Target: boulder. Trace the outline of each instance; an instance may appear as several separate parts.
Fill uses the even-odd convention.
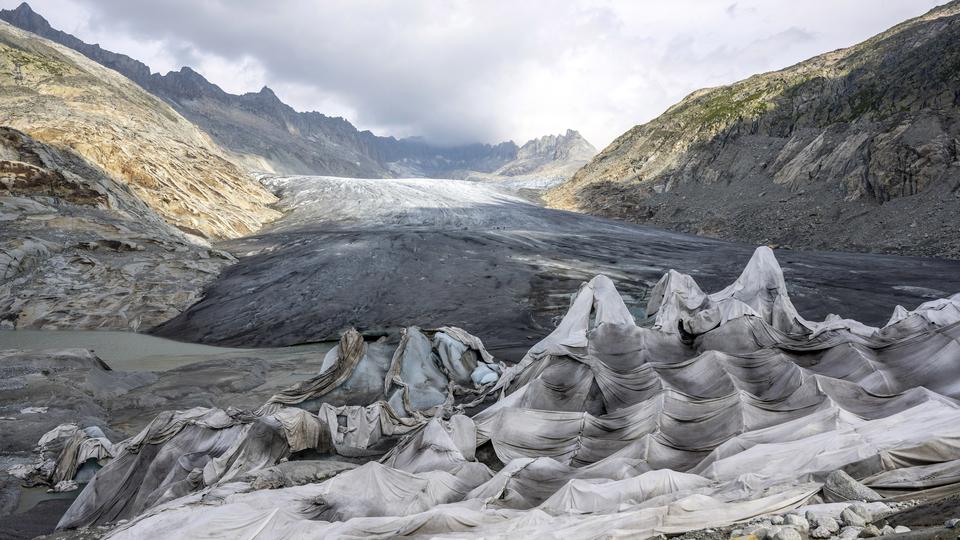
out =
[[[815,515],[808,512],[807,519],[809,521],[811,529],[815,529],[822,528],[826,530],[830,533],[837,533],[840,529],[840,525],[836,519],[828,515]]]
[[[760,540],[771,540],[773,531],[761,525],[755,525],[746,529],[746,535],[754,537]]]
[[[796,528],[800,530],[808,530],[810,526],[808,520],[804,517],[798,514],[788,514],[784,516],[784,524]]]
[[[847,526],[840,531],[838,536],[843,540],[855,539],[859,537],[863,527]]]
[[[880,503],[873,506],[878,509],[876,512],[872,511],[863,504],[853,504],[847,508],[861,517],[862,517],[864,521],[868,523],[873,521],[875,518],[875,514],[883,514],[889,512],[889,508]]]
[[[820,539],[825,539],[833,537],[833,533],[823,526],[820,526],[812,530],[811,530],[809,534],[811,538]]]
[[[848,526],[859,527],[863,527],[867,524],[867,520],[850,506],[844,509],[840,514],[840,518],[843,523]]]
[[[792,527],[783,526],[785,527],[779,527],[774,534],[770,536],[770,540],[802,540],[802,536],[798,530]]]
[[[823,487],[823,492],[827,500],[836,502],[845,501],[871,501],[883,499],[878,493],[860,483],[845,472],[841,470],[837,470],[830,473],[827,478]]]

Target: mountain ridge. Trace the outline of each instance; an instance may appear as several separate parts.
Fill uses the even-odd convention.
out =
[[[957,160],[960,88],[960,2],[951,2],[848,48],[832,51],[780,70],[758,74],[733,84],[695,91],[656,118],[626,131],[565,183],[545,195],[550,205],[711,236],[813,249],[838,249],[960,257],[960,244],[948,225],[960,217],[960,164]]]
[[[3,124],[26,133],[41,143],[70,149],[130,187],[141,199],[167,221],[191,235],[212,238],[236,237],[252,233],[280,214],[266,207],[276,199],[237,166],[228,155],[203,132],[164,102],[125,77],[66,47],[3,22],[0,26],[0,115]]]
[[[0,19],[73,49],[95,61],[126,76],[149,92],[159,97],[206,132],[217,142],[237,155],[239,161],[250,169],[279,174],[313,174],[356,177],[420,176],[461,178],[475,173],[490,174],[516,160],[521,147],[512,141],[495,144],[477,143],[453,146],[440,146],[415,138],[400,139],[375,135],[369,130],[359,130],[344,118],[327,116],[315,111],[299,112],[283,102],[266,86],[258,92],[231,95],[188,66],[162,75],[154,72],[145,64],[126,55],[113,52],[52,27],[48,21],[23,2],[14,10],[0,10]],[[577,167],[566,166],[570,173],[581,164],[578,160]]]

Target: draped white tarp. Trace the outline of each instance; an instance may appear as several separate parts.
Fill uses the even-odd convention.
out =
[[[390,358],[377,361],[356,337],[347,335],[321,375],[277,396],[254,417],[214,411],[162,417],[135,439],[119,444],[119,455],[88,485],[62,525],[132,520],[114,530],[113,538],[208,537],[305,538],[425,536],[437,537],[542,538],[646,537],[724,525],[844,496],[832,483],[841,470],[878,491],[858,490],[871,496],[950,486],[960,477],[960,295],[927,303],[910,312],[898,305],[888,324],[879,329],[834,316],[818,322],[798,315],[772,251],[760,247],[735,283],[714,294],[703,293],[691,277],[671,271],[653,289],[648,307],[653,327],[638,327],[610,279],[600,275],[581,287],[557,328],[510,368],[493,362],[479,340],[458,329],[442,328],[430,338],[414,327],[408,329]],[[246,479],[291,454],[296,448],[363,459],[381,458],[318,483],[258,490]],[[374,379],[379,398],[364,405],[323,402],[358,375]],[[472,375],[481,366],[499,377],[480,383]],[[136,489],[114,478],[122,472],[139,480]],[[102,495],[106,486],[122,486],[117,499]],[[306,411],[292,412],[285,406],[312,404]],[[176,454],[194,456],[196,463],[171,459]],[[470,415],[470,405],[482,402],[481,411]]]

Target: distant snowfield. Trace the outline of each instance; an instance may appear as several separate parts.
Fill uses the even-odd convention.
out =
[[[340,224],[451,227],[483,227],[539,225],[543,222],[527,206],[534,206],[529,201],[494,184],[463,180],[415,178],[393,179],[363,179],[322,176],[283,176],[263,179],[262,183],[282,199],[278,206],[289,214],[278,224],[281,229],[301,224],[306,220]],[[522,208],[503,211],[514,206]]]

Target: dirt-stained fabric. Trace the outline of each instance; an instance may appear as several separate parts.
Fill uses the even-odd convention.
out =
[[[788,286],[771,250],[759,247],[736,282],[716,293],[704,294],[692,277],[669,271],[652,290],[648,307],[650,326],[638,326],[609,278],[600,275],[581,287],[556,329],[508,368],[487,357],[480,341],[459,329],[441,328],[430,337],[415,327],[408,328],[382,370],[363,371],[363,340],[345,336],[335,361],[314,380],[296,386],[253,416],[212,409],[162,415],[138,436],[115,445],[117,453],[72,506],[60,527],[131,519],[111,532],[114,539],[207,536],[272,538],[389,536],[587,538],[600,536],[644,538],[718,526],[837,498],[831,478],[850,476],[868,494],[899,496],[917,490],[944,489],[960,480],[960,295],[928,302],[911,311],[897,305],[885,326],[872,327],[834,316],[818,322],[802,318],[790,300]],[[267,490],[254,488],[248,480],[303,451],[368,461],[322,481]],[[321,401],[348,373],[373,373],[379,398],[363,406]],[[471,377],[472,371],[486,365],[496,378],[480,385]],[[284,406],[317,402],[317,408],[292,411]]]

